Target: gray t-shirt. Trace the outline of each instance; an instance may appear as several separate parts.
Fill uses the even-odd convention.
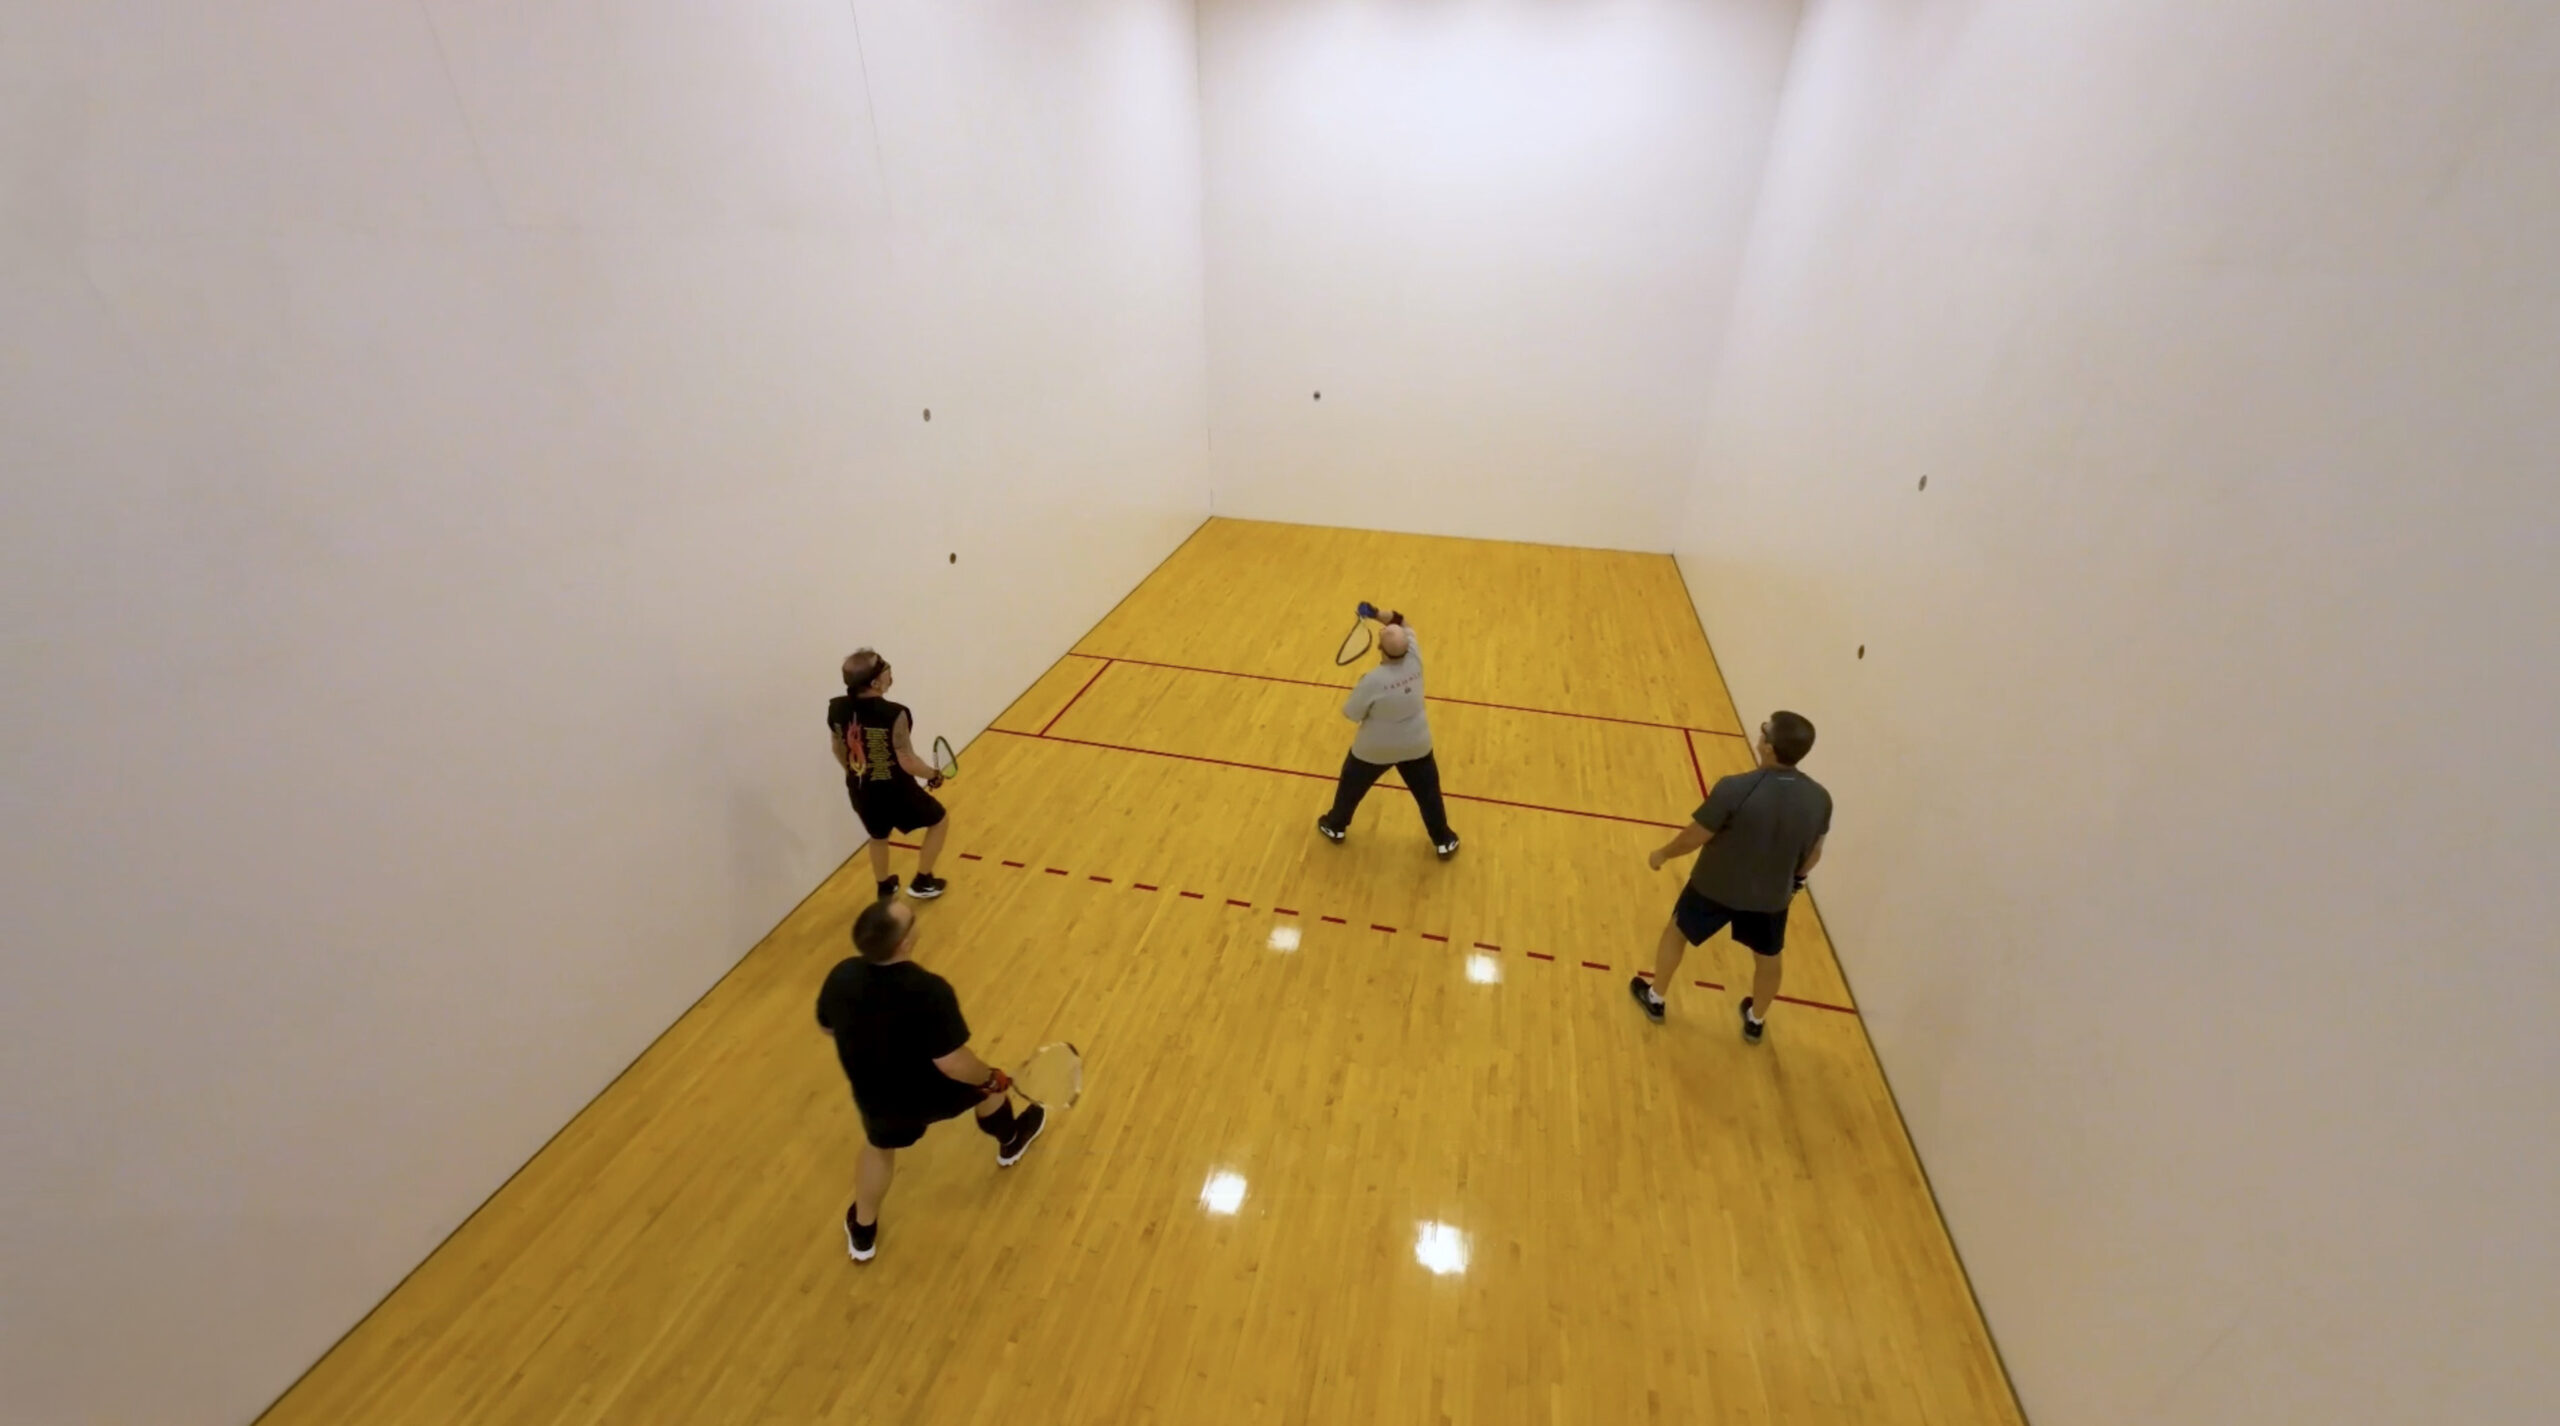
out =
[[[1715,835],[1698,854],[1688,885],[1705,897],[1735,911],[1784,912],[1792,899],[1797,871],[1812,846],[1830,830],[1832,798],[1816,781],[1794,769],[1774,766],[1720,779],[1693,819]]]
[[[1410,650],[1402,659],[1384,660],[1364,676],[1353,689],[1343,709],[1344,716],[1360,723],[1351,751],[1354,756],[1368,763],[1387,765],[1420,758],[1432,752],[1431,736],[1426,719],[1422,666],[1418,638],[1410,638]]]

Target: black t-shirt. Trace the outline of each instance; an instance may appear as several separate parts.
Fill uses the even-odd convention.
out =
[[[1692,820],[1716,834],[1701,851],[1688,879],[1690,886],[1709,899],[1736,910],[1782,912],[1793,898],[1795,875],[1812,846],[1830,831],[1833,803],[1826,789],[1796,769],[1781,766],[1758,769],[1720,779]]]
[[[846,739],[850,748],[858,753],[867,767],[860,781],[867,784],[898,783],[913,787],[916,781],[897,760],[894,731],[901,720],[912,720],[908,708],[885,699],[846,694],[831,699],[827,716],[830,729]]]
[[[844,960],[828,975],[817,1000],[817,1023],[835,1037],[840,1064],[851,1083],[856,1103],[868,1114],[894,1117],[937,1104],[948,1097],[952,1081],[931,1062],[966,1045],[971,1035],[949,982],[908,960],[879,966],[856,957]]]

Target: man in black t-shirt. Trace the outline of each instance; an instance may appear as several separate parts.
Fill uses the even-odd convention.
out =
[[[1799,714],[1780,711],[1761,726],[1757,747],[1759,766],[1753,771],[1721,779],[1681,834],[1647,858],[1657,872],[1667,860],[1694,851],[1700,853],[1659,942],[1651,986],[1641,975],[1630,980],[1630,993],[1656,1024],[1666,1016],[1662,991],[1672,985],[1687,950],[1730,924],[1734,940],[1756,953],[1752,994],[1741,1002],[1742,1033],[1747,1042],[1759,1044],[1780,985],[1788,906],[1821,856],[1833,812],[1829,792],[1796,768],[1814,742],[1814,726]]]
[[[821,988],[816,1009],[818,1027],[831,1034],[862,1119],[866,1140],[858,1165],[855,1199],[845,1216],[848,1252],[858,1262],[875,1256],[879,1211],[892,1177],[894,1151],[917,1143],[931,1123],[974,1112],[978,1128],[996,1140],[999,1167],[1017,1162],[1044,1128],[1045,1110],[1035,1103],[1017,1113],[1011,1105],[1009,1077],[984,1063],[968,1046],[969,1030],[949,982],[913,962],[916,930],[915,912],[891,899],[882,899],[867,906],[856,918],[852,934],[859,955],[837,964]]]
[[[941,785],[936,770],[913,751],[911,711],[885,697],[894,680],[889,664],[878,652],[865,648],[847,657],[841,669],[848,692],[831,700],[827,714],[833,754],[845,772],[850,800],[868,835],[870,856],[880,899],[895,897],[899,883],[890,868],[888,837],[894,832],[925,830],[916,876],[908,888],[910,896],[928,901],[941,895],[948,884],[932,872],[949,830],[945,809],[926,789]]]

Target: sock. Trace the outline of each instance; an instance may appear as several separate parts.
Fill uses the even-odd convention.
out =
[[[980,1130],[1001,1142],[1011,1137],[1015,1130],[1015,1112],[1008,1101],[993,1114],[976,1118],[976,1124]]]
[[[1759,1014],[1756,1003],[1747,1000],[1744,1009],[1745,1015],[1752,1024],[1758,1025],[1763,1023],[1763,1017]]]
[[[1656,1005],[1666,1004],[1665,998],[1656,990],[1652,984],[1648,983],[1643,990],[1649,1002]]]

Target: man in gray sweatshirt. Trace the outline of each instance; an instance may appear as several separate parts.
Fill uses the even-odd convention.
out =
[[[1418,643],[1399,613],[1389,613],[1378,637],[1380,664],[1360,679],[1343,708],[1344,716],[1359,725],[1352,747],[1343,764],[1333,808],[1316,822],[1320,833],[1337,844],[1345,840],[1354,814],[1368,791],[1391,767],[1400,772],[1418,807],[1436,852],[1443,860],[1457,852],[1460,838],[1448,825],[1425,707],[1422,664]]]

